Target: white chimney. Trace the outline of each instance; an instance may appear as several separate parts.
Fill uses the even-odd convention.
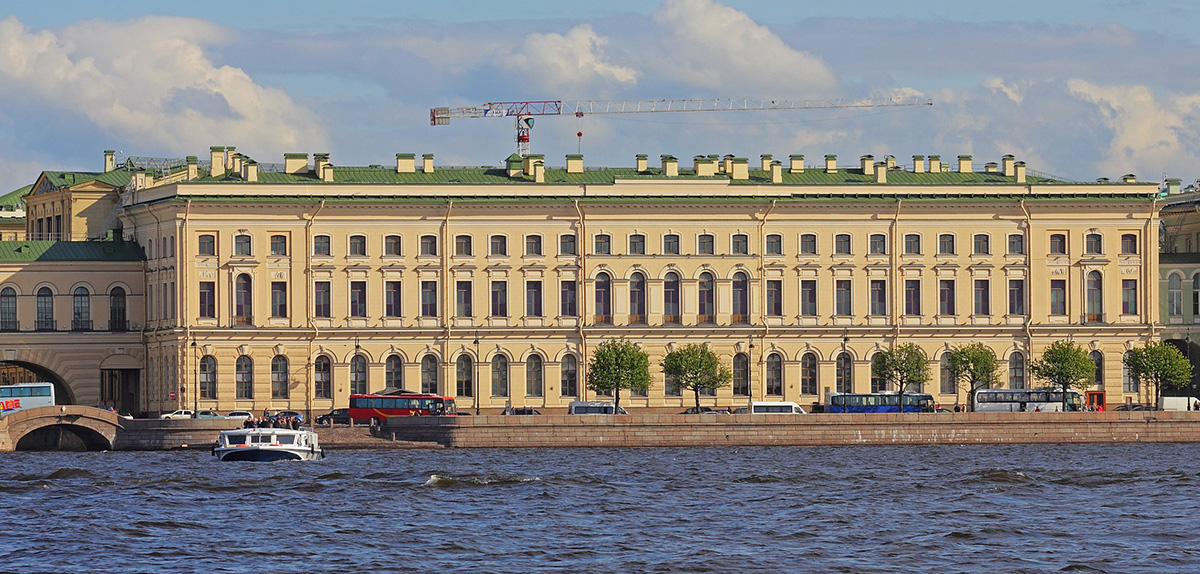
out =
[[[1023,161],[1019,161],[1014,163],[1014,177],[1017,183],[1026,183],[1026,165]]]
[[[423,164],[422,171],[425,173],[434,173],[434,154],[428,153],[423,155]]]
[[[772,162],[772,154],[760,154],[761,164],[761,170],[768,171]]]
[[[583,173],[583,156],[579,154],[567,154],[565,158],[566,162],[566,173]]]
[[[223,176],[226,170],[225,165],[225,148],[221,146],[212,146],[210,149],[210,157],[211,175],[214,177],[218,177]]]
[[[246,161],[245,166],[245,181],[250,182],[258,182],[258,163],[251,159]]]
[[[772,183],[782,183],[782,164],[778,161],[772,161],[769,166],[770,175]]]
[[[235,146],[226,146],[225,163],[225,169],[228,171],[239,171],[234,168],[234,159],[237,154]]]
[[[694,170],[696,176],[713,176],[716,172],[716,161],[710,160],[707,156],[701,155],[694,156]]]
[[[545,183],[545,169],[544,162],[538,161],[533,163],[533,171],[534,179],[535,183]]]
[[[1003,175],[1007,177],[1012,177],[1014,174],[1014,167],[1015,159],[1013,155],[1009,154],[1002,156],[1001,162]]]
[[[888,170],[886,161],[876,163],[874,172],[875,178],[875,183],[880,184],[887,184],[887,174]]]
[[[865,155],[860,157],[860,161],[861,167],[863,174],[869,176],[874,174],[874,159],[872,155]]]
[[[322,165],[321,177],[324,182],[330,183],[334,181],[334,166],[327,162]]]
[[[199,175],[198,158],[195,156],[186,156],[187,172],[187,180],[193,180],[198,179]]]
[[[827,154],[825,157],[825,172],[830,174],[837,173],[837,156],[833,154]]]
[[[415,154],[411,153],[396,153],[396,173],[415,173]]]
[[[748,158],[731,158],[729,161],[730,169],[728,173],[731,175],[731,179],[736,180],[748,180]]]
[[[104,171],[105,173],[113,171],[116,169],[115,156],[115,150],[104,150]]]
[[[324,167],[329,164],[329,153],[313,153],[315,175],[320,178],[324,179]]]
[[[640,173],[647,171],[647,156],[644,154],[637,154],[635,157],[636,171]]]
[[[789,156],[789,172],[794,173],[803,173],[804,169],[804,155],[800,154],[793,154]]]
[[[961,173],[968,173],[972,172],[972,156],[968,155],[958,155],[958,171]]]
[[[661,158],[664,175],[668,177],[678,177],[678,159],[671,155],[662,155]]]
[[[308,162],[308,153],[284,153],[284,172],[290,174],[300,174],[307,173],[309,169]]]
[[[941,160],[939,155],[930,155],[929,158],[929,173],[941,173],[942,169]]]

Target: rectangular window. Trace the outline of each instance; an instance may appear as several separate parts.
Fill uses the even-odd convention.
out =
[[[767,296],[766,307],[767,315],[774,316],[783,316],[782,304],[783,292],[783,284],[782,280],[767,280]]]
[[[852,315],[852,304],[851,280],[835,280],[835,315],[846,316]]]
[[[251,237],[248,235],[236,235],[234,238],[234,256],[251,256]]]
[[[607,255],[611,254],[611,239],[609,235],[605,234],[600,234],[595,236],[594,241],[594,253],[600,255]]]
[[[331,256],[331,244],[330,237],[326,235],[322,235],[313,237],[313,256]]]
[[[277,281],[271,283],[271,317],[288,317],[287,304],[287,283]]]
[[[817,316],[817,281],[809,279],[807,280],[801,280],[800,299],[801,297],[801,314],[805,316]]]
[[[876,316],[882,316],[887,314],[887,293],[885,280],[870,280],[870,314]]]
[[[1007,253],[1010,255],[1025,255],[1025,246],[1024,235],[1020,234],[1010,234],[1008,237],[1008,249]]]
[[[766,237],[765,251],[767,255],[782,255],[783,251],[782,246],[782,235],[776,234],[771,234]]]
[[[459,235],[455,237],[455,256],[471,256],[473,251],[472,246],[472,237],[469,235]]]
[[[433,235],[423,235],[419,241],[419,255],[424,256],[435,256],[438,254],[437,247],[437,237]]]
[[[977,234],[974,236],[973,247],[973,254],[978,255],[986,255],[990,254],[990,237],[985,234]]]
[[[199,235],[198,246],[198,254],[204,256],[215,256],[216,251],[215,236],[210,234]]]
[[[384,256],[400,256],[402,252],[401,251],[402,241],[400,236],[396,235],[389,235],[385,237],[384,248]]]
[[[215,282],[209,281],[203,281],[199,283],[199,317],[204,318],[215,318],[216,299]]]
[[[1122,282],[1122,314],[1129,315],[1133,315],[1137,314],[1137,280],[1131,279],[1124,279]]]
[[[1123,234],[1121,237],[1121,254],[1128,255],[1132,255],[1137,254],[1137,234]]]
[[[326,281],[319,281],[314,284],[314,317],[328,318],[332,316],[331,309],[331,283]]]
[[[351,317],[367,317],[367,285],[366,281],[350,281],[350,295],[349,308]]]
[[[952,255],[956,253],[955,246],[955,239],[954,235],[948,234],[940,234],[938,241],[938,255]]]
[[[1062,279],[1050,280],[1050,314],[1062,316],[1067,314],[1066,295],[1066,281]]]
[[[542,237],[539,235],[527,235],[525,242],[526,248],[524,253],[528,256],[540,256],[543,254],[542,249]]]
[[[437,281],[421,281],[420,293],[421,317],[438,317],[438,306]]]
[[[905,315],[916,316],[921,315],[920,280],[906,280],[904,289],[905,311]]]
[[[872,234],[869,238],[869,254],[878,255],[884,255],[887,253],[886,242],[886,236],[882,234]]]
[[[508,297],[507,292],[507,281],[491,281],[491,311],[490,316],[495,317],[508,317],[507,306]]]
[[[744,234],[735,234],[732,238],[731,248],[733,254],[741,254],[743,255],[748,254],[748,236]]]
[[[455,317],[472,317],[472,285],[471,281],[457,281],[455,291]]]
[[[1026,315],[1025,298],[1025,281],[1022,279],[1009,280],[1009,315]]]
[[[559,243],[559,255],[577,255],[576,242],[576,237],[573,235],[561,235]]]
[[[349,242],[348,255],[354,257],[365,257],[367,254],[367,238],[363,235],[353,235],[349,237]]]
[[[834,239],[834,254],[851,254],[851,239],[849,234],[837,234]]]
[[[560,286],[560,315],[564,317],[577,317],[577,283],[574,281],[561,281]]]
[[[526,281],[526,308],[525,315],[528,317],[539,317],[543,316],[542,300],[542,281]]]
[[[802,234],[800,238],[800,253],[803,255],[813,255],[817,254],[817,243],[815,234]]]
[[[955,287],[955,280],[939,280],[939,315],[952,316],[956,314]]]
[[[663,253],[670,255],[678,255],[680,252],[680,247],[679,236],[675,234],[668,234],[663,236]]]
[[[904,238],[904,254],[909,255],[917,255],[921,254],[921,236],[918,234],[907,234]]]
[[[385,316],[390,317],[401,317],[402,310],[401,306],[402,296],[401,281],[385,281],[385,288],[384,292],[385,302]]]
[[[698,243],[697,252],[700,254],[707,254],[709,255],[714,254],[714,237],[709,234],[703,234],[698,237]]]
[[[975,315],[986,316],[991,314],[990,309],[990,280],[986,279],[974,280],[974,305],[973,310]]]
[[[645,254],[645,236],[641,234],[633,234],[629,236],[629,254],[641,255]]]
[[[1062,234],[1052,234],[1050,237],[1049,253],[1053,255],[1065,255],[1067,252],[1067,248],[1066,235]]]
[[[493,235],[490,239],[490,245],[489,256],[507,256],[507,237],[503,235]]]
[[[282,235],[272,235],[270,238],[270,254],[274,256],[287,256],[287,245],[286,236]]]

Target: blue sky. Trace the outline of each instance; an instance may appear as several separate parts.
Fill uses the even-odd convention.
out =
[[[635,154],[805,155],[815,159],[834,152],[847,164],[864,155],[975,155],[977,165],[1011,152],[1037,170],[1083,180],[1134,173],[1144,180],[1200,177],[1200,46],[1191,38],[1200,21],[1200,5],[1171,0],[956,2],[771,2],[695,0],[520,3],[449,0],[438,3],[262,1],[231,5],[139,1],[100,3],[69,0],[46,5],[21,2],[0,18],[0,190],[29,184],[41,169],[98,169],[103,149],[160,157],[202,156],[210,145],[233,145],[261,162],[278,162],[287,151],[330,152],[335,164],[389,163],[395,152],[434,153],[442,165],[496,165],[514,149],[511,121],[500,119],[456,120],[444,128],[428,126],[428,108],[521,99],[643,99],[725,97],[830,99],[904,95],[932,98],[933,108],[544,118],[534,130],[533,149],[559,165],[564,154],[582,151],[588,165],[629,165]]]

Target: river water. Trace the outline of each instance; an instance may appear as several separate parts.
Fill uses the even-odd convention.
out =
[[[298,463],[220,463],[204,452],[14,453],[0,456],[0,572],[588,572],[1200,572],[1200,456],[1197,444],[1153,445],[1018,445],[986,446],[332,451],[324,461]]]

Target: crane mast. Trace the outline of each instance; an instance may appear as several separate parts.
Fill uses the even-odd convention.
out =
[[[492,102],[470,107],[438,107],[430,109],[430,122],[432,126],[449,125],[451,118],[515,118],[517,153],[522,156],[529,154],[530,134],[536,116],[556,116],[571,114],[581,118],[586,115],[703,112],[731,112],[896,107],[926,106],[933,105],[933,100],[917,97],[875,98],[820,100],[726,98],[637,100],[551,100]]]

